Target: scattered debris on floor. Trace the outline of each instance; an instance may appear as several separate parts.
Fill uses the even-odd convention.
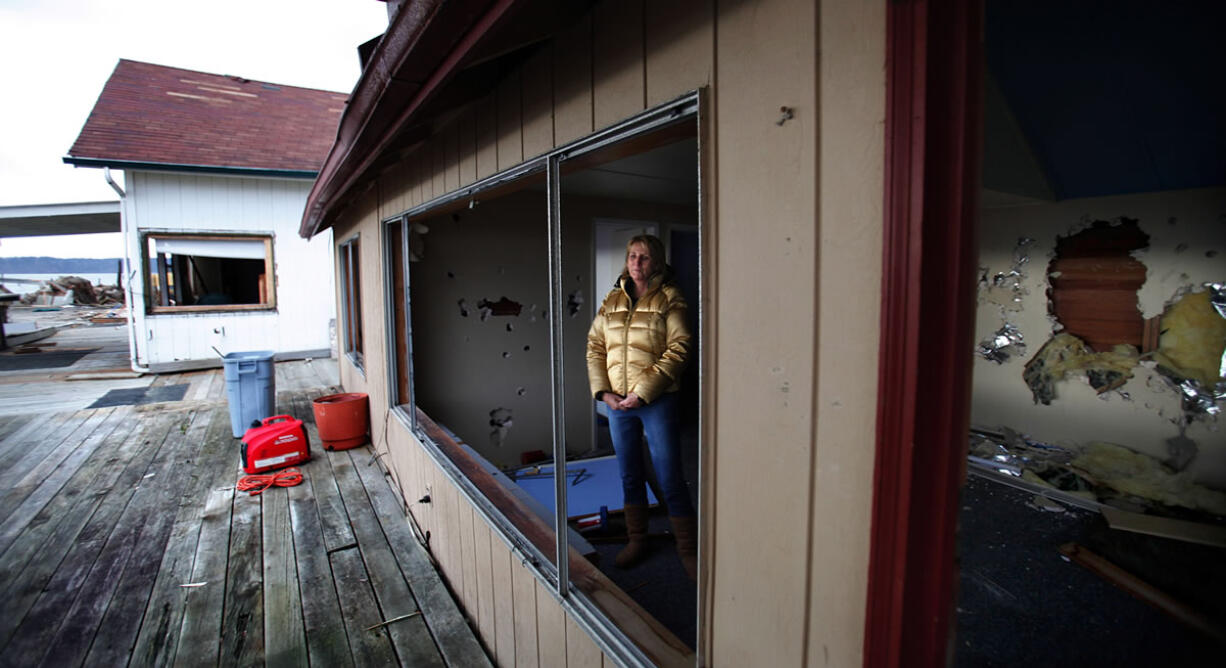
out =
[[[993,432],[975,429],[970,434],[969,462],[976,468],[1028,482],[1034,490],[1058,490],[1057,500],[1082,499],[1098,504],[1106,504],[1127,510],[1213,522],[1213,517],[1226,517],[1226,494],[1194,482],[1189,474],[1176,471],[1157,459],[1111,443],[1091,442],[1077,448],[1068,448],[1034,441],[1009,429]],[[1035,504],[1047,511],[1047,503]]]

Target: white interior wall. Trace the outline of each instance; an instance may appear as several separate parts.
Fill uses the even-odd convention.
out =
[[[1138,219],[1141,230],[1149,235],[1149,247],[1133,255],[1147,266],[1147,279],[1138,294],[1139,309],[1146,318],[1158,315],[1181,288],[1226,280],[1226,187],[1071,200],[1055,203],[1040,202],[985,208],[982,216],[980,265],[990,277],[1012,269],[1019,238],[1030,238],[1021,303],[1002,311],[997,302],[1009,302],[999,290],[980,289],[975,341],[987,339],[1007,321],[1020,329],[1027,351],[1000,365],[975,355],[972,425],[992,428],[1004,425],[1040,441],[1073,446],[1091,441],[1108,441],[1163,459],[1167,456],[1165,440],[1179,435],[1180,399],[1172,385],[1156,372],[1142,364],[1121,390],[1098,395],[1083,377],[1067,379],[1057,385],[1057,398],[1049,405],[1036,404],[1022,376],[1023,366],[1053,334],[1053,321],[1048,317],[1046,268],[1053,257],[1057,237],[1070,235],[1096,220]],[[1199,454],[1188,468],[1194,479],[1219,488],[1226,487],[1226,427],[1220,416],[1197,419],[1187,428],[1186,435],[1198,444]]]
[[[438,423],[446,425],[495,465],[519,465],[519,453],[533,450],[552,451],[552,411],[549,324],[544,315],[550,308],[546,229],[546,201],[542,192],[527,189],[459,212],[423,221],[430,229],[423,238],[424,258],[411,264],[414,352],[414,381],[419,403]],[[576,291],[584,300],[574,315],[563,307],[563,348],[567,446],[570,453],[580,453],[592,447],[593,407],[586,372],[586,336],[597,305],[591,298],[592,222],[596,217],[638,215],[668,223],[692,222],[697,214],[694,208],[587,197],[566,197],[564,203],[562,291],[565,298]],[[482,322],[478,305],[481,300],[497,301],[504,295],[524,308],[519,316],[490,316]],[[498,446],[491,437],[490,412],[498,408],[510,409],[513,422]],[[470,315],[462,317],[459,300],[463,299]]]

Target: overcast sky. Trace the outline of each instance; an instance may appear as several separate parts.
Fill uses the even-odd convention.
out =
[[[4,100],[0,107],[0,206],[12,205],[115,200],[117,196],[104,181],[101,169],[74,168],[61,162],[84,123],[105,82],[120,58],[282,84],[350,93],[360,74],[356,46],[381,33],[387,25],[386,4],[377,0],[211,0],[203,3],[168,0],[0,0],[0,90]],[[119,257],[121,250],[117,234],[0,239],[0,256]]]

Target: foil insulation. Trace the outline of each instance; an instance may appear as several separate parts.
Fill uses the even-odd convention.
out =
[[[1010,323],[1006,323],[990,337],[980,342],[975,352],[985,359],[1000,364],[1007,362],[1013,357],[1025,355],[1026,347],[1022,334],[1016,326]]]

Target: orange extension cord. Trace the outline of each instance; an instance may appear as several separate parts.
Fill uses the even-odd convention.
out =
[[[243,476],[237,483],[235,488],[239,491],[247,491],[252,495],[257,495],[272,486],[288,487],[295,486],[303,482],[303,477],[298,468],[289,468],[272,474]]]

